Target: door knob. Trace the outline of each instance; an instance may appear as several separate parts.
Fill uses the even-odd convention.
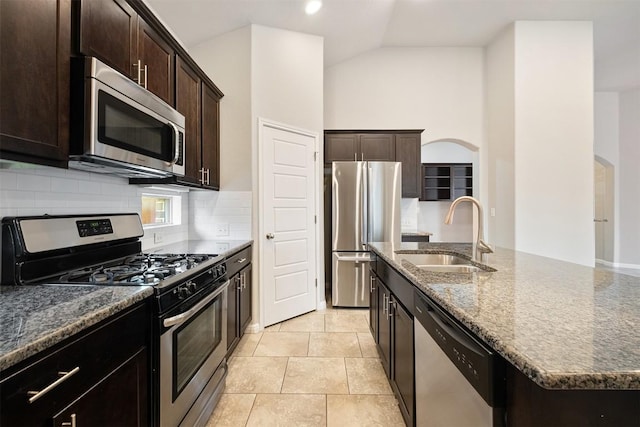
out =
[[[266,236],[266,238],[270,240],[273,239],[275,238],[273,237],[275,237],[273,233],[267,233]]]

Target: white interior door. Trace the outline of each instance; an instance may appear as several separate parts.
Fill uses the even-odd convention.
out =
[[[316,228],[315,219],[316,209],[315,154],[317,137],[312,134],[289,129],[261,121],[260,143],[262,154],[260,161],[261,166],[262,205],[259,210],[262,217],[259,237],[262,257],[262,302],[264,326],[268,326],[316,309]]]

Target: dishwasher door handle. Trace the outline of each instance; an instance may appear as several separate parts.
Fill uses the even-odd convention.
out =
[[[428,307],[427,314],[441,329],[455,341],[474,353],[482,357],[487,353],[487,350],[482,347],[468,336],[465,332],[458,330],[458,328],[450,324],[447,320],[442,318],[432,307]],[[434,336],[429,332],[437,342],[443,339],[438,336]]]

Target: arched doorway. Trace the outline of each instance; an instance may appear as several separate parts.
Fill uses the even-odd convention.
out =
[[[595,244],[595,258],[597,263],[602,263],[608,265],[613,265],[615,253],[614,238],[614,166],[603,158],[595,155],[594,162],[594,222]]]

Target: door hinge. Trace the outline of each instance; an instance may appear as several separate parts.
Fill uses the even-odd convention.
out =
[[[317,215],[314,215],[314,224],[317,224]]]
[[[314,151],[314,161],[317,161],[317,158],[318,152]]]
[[[317,289],[318,285],[318,280],[316,277],[315,282],[315,286]]]

